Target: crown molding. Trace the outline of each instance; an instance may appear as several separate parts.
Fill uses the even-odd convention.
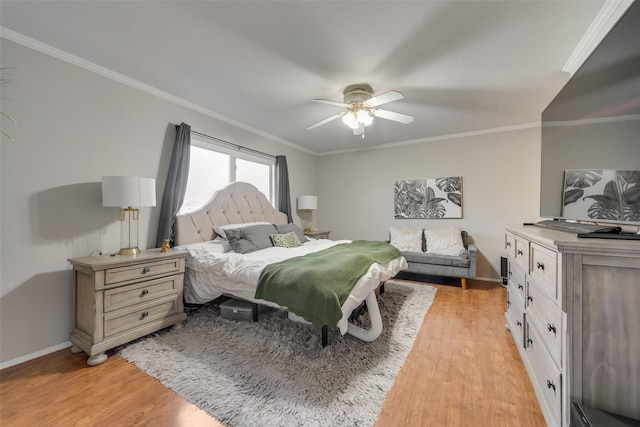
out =
[[[0,27],[0,37],[76,66],[136,89],[173,103],[198,112],[215,119],[242,129],[246,131],[311,155],[317,155],[318,153],[295,144],[291,142],[215,112],[211,110],[131,78],[46,44],[1,26]]]
[[[569,73],[572,76],[579,68],[625,12],[634,0],[607,0],[603,6],[562,68],[562,71]]]

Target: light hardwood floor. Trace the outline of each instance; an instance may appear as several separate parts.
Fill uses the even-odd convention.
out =
[[[528,427],[545,426],[544,419],[512,338],[505,328],[504,315],[506,290],[493,282],[469,281],[467,290],[452,286],[438,285],[436,297],[426,316],[413,348],[386,399],[376,427],[401,426],[488,426]],[[0,427],[17,426],[223,426],[215,420],[118,356],[112,356],[102,365],[91,367],[86,366],[86,355],[74,355],[67,349],[0,371]]]

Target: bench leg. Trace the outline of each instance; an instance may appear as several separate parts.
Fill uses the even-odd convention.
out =
[[[463,291],[464,290],[466,290],[467,286],[467,279],[465,278],[461,278],[461,283]]]

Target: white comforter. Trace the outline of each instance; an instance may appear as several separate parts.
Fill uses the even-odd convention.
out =
[[[294,248],[285,248],[273,247],[246,254],[240,254],[233,252],[223,252],[226,248],[223,242],[209,242],[182,246],[190,252],[186,261],[185,302],[199,304],[208,302],[224,294],[230,294],[249,301],[255,301],[276,307],[274,303],[254,298],[260,275],[266,265],[291,258],[322,250],[341,243],[351,243],[345,240],[311,239],[300,247]],[[402,256],[383,264],[374,263],[358,281],[342,307],[342,319],[337,323],[341,333],[346,334],[349,314],[382,282],[394,276],[401,270],[407,267],[406,261]]]

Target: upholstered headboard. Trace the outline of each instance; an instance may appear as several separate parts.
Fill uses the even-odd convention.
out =
[[[287,215],[274,209],[264,194],[259,191],[255,186],[242,182],[235,182],[218,191],[207,204],[198,210],[177,216],[175,226],[175,246],[212,240],[216,237],[213,227],[221,225],[264,221],[276,224],[287,224]]]

